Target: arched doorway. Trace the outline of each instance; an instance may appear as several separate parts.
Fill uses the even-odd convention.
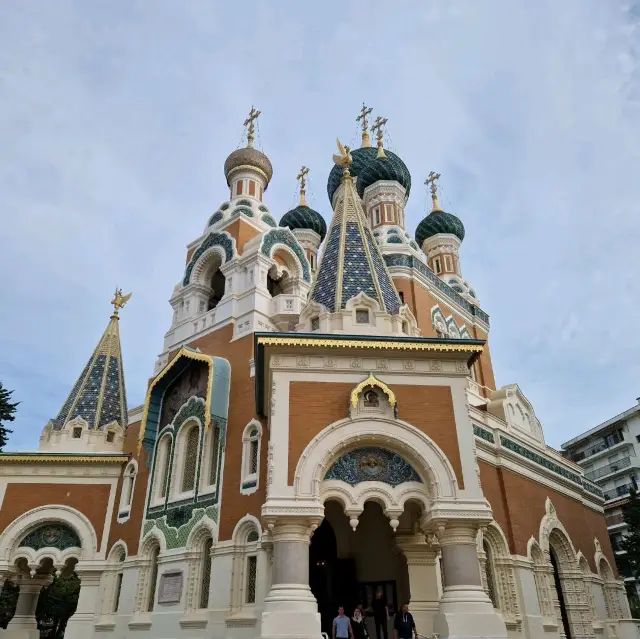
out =
[[[559,620],[562,624],[561,635],[568,639],[572,639],[571,631],[562,584],[560,576],[558,559],[554,549],[551,545],[549,551],[551,563],[553,567],[554,583],[560,610]]]

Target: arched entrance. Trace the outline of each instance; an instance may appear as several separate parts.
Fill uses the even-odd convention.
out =
[[[559,613],[558,617],[562,624],[561,635],[568,639],[572,639],[569,617],[567,612],[564,594],[558,566],[558,560],[555,551],[551,545],[550,550],[550,558],[553,569],[554,582],[559,608]]]

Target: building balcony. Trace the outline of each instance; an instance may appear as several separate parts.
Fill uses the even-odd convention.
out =
[[[586,460],[591,460],[604,453],[610,453],[616,450],[623,448],[628,445],[632,445],[632,441],[626,440],[621,430],[605,437],[601,440],[593,444],[582,451],[571,454],[570,459],[577,463],[581,463]]]
[[[584,474],[586,478],[592,481],[596,481],[606,476],[611,475],[624,470],[632,465],[632,456],[626,456],[607,465]]]
[[[614,489],[604,492],[605,501],[613,500],[628,496],[630,492],[631,488],[634,488],[634,484],[630,483],[622,486],[619,486]]]

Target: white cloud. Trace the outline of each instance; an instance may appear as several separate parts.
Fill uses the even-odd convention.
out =
[[[0,182],[3,295],[0,377],[21,402],[13,446],[33,446],[46,419],[55,414],[108,319],[108,297],[116,283],[135,292],[121,322],[130,402],[140,402],[171,315],[166,301],[184,266],[184,245],[199,234],[208,215],[227,197],[221,164],[240,139],[242,118],[253,102],[263,111],[259,137],[276,170],[266,201],[279,218],[294,202],[295,174],[302,163],[310,167],[313,204],[329,218],[325,186],[336,134],[347,141],[357,140],[354,118],[363,99],[389,120],[390,143],[412,170],[414,185],[407,212],[412,230],[426,212],[422,178],[433,168],[443,173],[443,203],[460,216],[468,230],[462,251],[464,275],[474,285],[492,319],[491,348],[498,383],[518,382],[535,406],[553,446],[627,407],[635,400],[639,349],[634,323],[640,283],[636,205],[640,194],[636,173],[640,154],[637,58],[637,17],[622,3],[465,1],[400,4],[332,1],[303,7],[295,2],[226,4],[224,9],[204,1],[173,2],[166,0],[80,4],[62,0],[54,5],[24,0],[0,7]]]

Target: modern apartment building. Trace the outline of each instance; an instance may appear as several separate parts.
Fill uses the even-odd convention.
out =
[[[636,405],[599,425],[562,444],[563,453],[566,457],[582,466],[585,472],[585,477],[597,483],[603,490],[605,497],[605,514],[612,545],[617,557],[621,557],[626,552],[620,549],[620,543],[625,535],[628,527],[623,520],[622,508],[627,501],[631,487],[637,490],[640,483],[640,397]],[[635,580],[626,576],[628,591]],[[636,583],[636,592],[640,594],[640,583]]]

